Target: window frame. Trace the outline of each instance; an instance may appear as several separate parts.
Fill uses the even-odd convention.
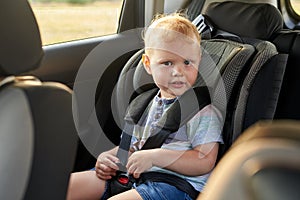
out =
[[[293,10],[292,5],[290,1],[291,0],[280,0],[280,5],[279,5],[281,9],[282,14],[286,27],[290,29],[300,29],[298,28],[300,25],[300,15],[299,15]]]
[[[42,43],[43,47],[60,44],[68,43],[72,43],[78,41],[87,40],[104,37],[106,36],[118,34],[119,32],[120,22],[121,16],[124,11],[125,0],[119,0],[120,4],[120,8],[119,6],[118,8],[120,11],[118,16],[117,16],[115,21],[116,27],[113,31],[105,33],[101,33],[97,34],[97,33],[93,35],[93,33],[91,33],[77,37],[76,36],[64,39],[62,39],[55,41],[46,41]],[[43,37],[41,29],[42,29],[40,22],[39,24],[39,19],[36,14],[34,10],[34,8],[32,4],[33,3],[32,1],[28,1],[28,2],[31,7],[36,19],[36,21],[39,27],[40,31],[41,37]],[[72,36],[72,34],[69,35]]]
[[[297,13],[294,9],[292,5],[291,0],[286,0],[286,7],[289,14],[294,18],[300,21],[300,14],[297,14]]]

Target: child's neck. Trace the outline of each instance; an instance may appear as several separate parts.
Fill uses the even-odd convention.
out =
[[[170,97],[166,96],[162,96],[161,91],[158,96],[163,99],[173,99],[177,97],[175,96],[168,96]]]

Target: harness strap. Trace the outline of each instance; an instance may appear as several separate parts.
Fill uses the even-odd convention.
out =
[[[156,148],[162,146],[163,142],[168,138],[169,134],[176,132],[179,128],[185,124],[193,117],[203,108],[207,105],[211,103],[210,95],[208,88],[203,86],[204,87],[196,87],[187,91],[180,97],[174,103],[169,109],[166,113],[164,113],[157,125],[161,129],[160,132],[148,138],[142,148],[143,149],[151,149]]]
[[[144,183],[148,182],[146,181],[159,182],[163,182],[174,186],[178,189],[188,194],[192,199],[196,199],[199,194],[199,191],[195,190],[193,186],[188,182],[182,178],[178,176],[170,174],[158,172],[145,172],[144,174],[143,172],[137,182],[137,185]]]
[[[194,88],[187,91],[175,101],[173,105],[163,114],[162,118],[165,119],[163,123],[157,122],[160,127],[160,132],[148,138],[145,143],[142,149],[151,149],[160,147],[168,136],[179,129],[183,125],[187,123],[191,118],[203,108],[211,102],[208,88],[204,86]],[[128,153],[131,141],[133,129],[134,125],[138,123],[148,105],[157,93],[157,88],[144,93],[135,98],[130,105],[125,120],[125,126],[123,130],[122,136],[117,155],[121,162],[119,166],[121,171],[125,172],[127,171],[125,167],[128,159]],[[191,198],[196,199],[199,193],[189,182],[175,175],[155,172],[142,173],[139,182],[140,183],[148,181],[160,182],[164,182],[174,186],[179,189],[187,193]]]
[[[158,90],[157,88],[153,89],[143,93],[134,99],[130,104],[125,117],[125,123],[124,127],[122,131],[122,136],[116,156],[119,158],[120,162],[119,164],[118,162],[119,170],[125,172],[127,171],[126,166],[128,158],[128,152],[130,147],[133,130],[134,124],[137,124],[143,113],[149,104],[149,103],[154,97],[157,94]]]
[[[154,97],[158,92],[158,88],[155,88],[148,91],[144,92],[139,95],[134,99],[131,101],[127,110],[127,112],[124,119],[125,121],[126,122],[130,124],[138,124],[138,123],[144,112],[147,107]]]

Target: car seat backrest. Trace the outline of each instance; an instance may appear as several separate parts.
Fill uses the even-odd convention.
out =
[[[1,129],[0,134],[0,172],[1,176],[0,183],[0,199],[65,199],[69,176],[72,170],[75,157],[77,142],[77,136],[72,115],[72,101],[71,90],[62,84],[53,82],[43,83],[35,77],[27,76],[21,76],[21,74],[37,68],[43,56],[43,52],[38,27],[32,11],[28,2],[24,0],[2,0],[0,3],[1,10],[0,17],[0,24],[1,28],[0,35],[0,103],[1,107],[0,118],[0,125]]]
[[[253,55],[255,51],[253,46],[247,44],[243,44],[232,41],[221,39],[213,39],[207,40],[203,39],[201,43],[203,50],[202,60],[199,69],[202,78],[200,79],[198,84],[202,85],[206,85],[214,89],[211,93],[212,101],[224,114],[227,110],[227,106],[234,98],[235,93],[232,93],[238,85],[241,76],[247,68],[249,62]]]
[[[242,85],[239,96],[233,120],[233,137],[231,138],[232,142],[247,128],[251,125],[260,120],[265,119],[273,119],[274,117],[280,92],[284,74],[287,60],[287,55],[283,54],[278,54],[275,45],[267,41],[262,41],[264,42],[259,42],[256,48],[259,49],[259,54],[256,58],[252,64],[250,69]]]
[[[223,134],[225,142],[225,152],[238,136],[250,125],[261,119],[273,119],[277,104],[278,97],[286,64],[287,56],[278,53],[276,47],[272,43],[267,41],[277,31],[282,30],[282,19],[280,13],[274,6],[267,4],[259,4],[235,2],[217,2],[210,4],[203,15],[214,25],[214,29],[211,34],[211,38],[220,38],[233,40],[252,45],[256,51],[247,71],[243,76],[240,86],[234,93],[238,93],[236,100],[229,103],[225,123]],[[259,111],[254,110],[256,104]],[[228,18],[228,12],[233,13]],[[233,12],[233,10],[239,10],[239,12]],[[265,90],[269,91],[266,93],[262,92]],[[231,34],[223,34],[228,32]],[[261,84],[264,86],[262,90]],[[266,13],[262,12],[264,9]],[[238,37],[231,37],[235,35]]]

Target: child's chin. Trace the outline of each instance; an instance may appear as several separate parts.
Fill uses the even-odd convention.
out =
[[[188,90],[179,90],[181,91],[176,91],[174,92],[175,96],[180,96],[186,92]]]

